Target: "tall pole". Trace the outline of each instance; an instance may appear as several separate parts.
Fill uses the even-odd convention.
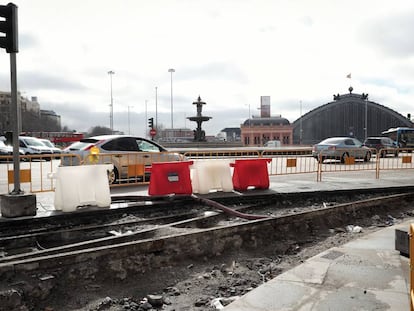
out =
[[[171,129],[173,129],[174,128],[173,123],[173,73],[176,71],[172,68],[167,71],[171,73]]]
[[[11,92],[12,112],[11,114],[13,122],[13,160],[14,188],[11,193],[15,195],[22,194],[23,192],[20,187],[20,170],[19,147],[19,135],[21,132],[21,105],[17,95],[17,78],[16,53],[10,53],[11,83]]]
[[[301,146],[302,142],[302,101],[300,101],[300,120],[299,118],[300,122],[300,130],[299,143]]]
[[[155,87],[155,106],[156,110],[155,115],[156,120],[155,121],[155,127],[158,131],[158,106],[157,102],[158,100],[158,96],[157,91],[158,87]]]
[[[133,108],[133,106],[128,106],[128,134],[130,135],[131,134],[130,129],[130,108]]]
[[[365,102],[365,139],[366,139],[368,135],[367,134],[368,119],[368,115],[367,111],[368,113],[367,104],[368,100],[366,97]]]
[[[249,104],[249,120],[248,118],[249,122],[249,127],[251,127],[251,107],[249,102],[248,106]]]
[[[113,128],[113,98],[112,81],[112,77],[115,72],[111,70],[107,72],[109,73],[110,79],[110,124],[111,134],[113,134],[114,133]]]
[[[148,119],[147,106],[148,100],[145,100],[145,115],[144,130],[145,135],[143,136],[146,138],[148,137],[147,132],[148,132],[147,129],[147,123]]]

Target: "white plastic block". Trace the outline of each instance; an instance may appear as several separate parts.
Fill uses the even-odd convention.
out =
[[[54,205],[56,210],[61,210],[64,212],[68,212],[75,211],[79,206],[90,205],[101,207],[109,207],[111,202],[109,184],[107,175],[107,171],[111,171],[113,168],[113,164],[99,164],[95,165],[67,166],[58,167],[56,174],[52,177],[56,178],[55,196]]]
[[[216,190],[225,192],[229,192],[233,191],[233,186],[232,181],[230,164],[233,161],[224,159],[210,159],[208,160],[200,160],[194,161],[192,168],[192,187],[194,193],[207,194],[212,190]]]

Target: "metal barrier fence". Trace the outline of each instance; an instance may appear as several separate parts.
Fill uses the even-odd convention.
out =
[[[414,169],[414,166],[412,156],[414,149],[406,148],[402,148],[397,150],[399,151],[395,161],[386,161],[386,157],[384,156],[379,158],[379,161],[377,161],[376,178],[378,179],[380,176],[380,172],[382,171],[393,170],[397,170]]]
[[[372,148],[370,160],[356,154],[352,149],[346,151],[348,156],[325,156],[317,158],[312,157],[310,148],[305,149],[277,149],[255,150],[251,149],[207,150],[188,151],[182,154],[174,152],[151,152],[111,153],[89,154],[85,158],[72,154],[58,155],[36,156],[20,156],[21,164],[21,186],[23,191],[34,193],[48,191],[54,191],[55,183],[53,177],[59,166],[106,164],[114,164],[114,170],[107,173],[111,186],[120,186],[148,184],[150,174],[146,169],[154,162],[180,161],[190,159],[194,161],[212,159],[268,158],[272,160],[268,165],[269,176],[293,174],[303,174],[314,173],[317,181],[322,181],[322,174],[355,171],[374,171],[376,179],[380,177],[380,172],[410,169],[414,168],[412,157],[414,149],[399,149],[397,154],[386,154],[384,150],[377,151]],[[0,176],[7,176],[7,178],[0,178],[0,193],[10,192],[13,182],[13,160],[11,156],[0,156]]]
[[[410,311],[414,311],[414,254],[414,224],[411,224],[410,226],[409,241],[410,266]]]
[[[50,191],[54,191],[54,180],[48,177],[56,171],[56,168],[59,164],[59,155],[24,155],[19,156],[20,164],[20,182],[21,190],[32,193]],[[0,163],[5,164],[0,166],[0,176],[4,176],[7,178],[0,178],[0,193],[5,193],[7,188],[7,192],[11,192],[14,189],[11,189],[14,183],[14,175],[13,156],[0,156]]]

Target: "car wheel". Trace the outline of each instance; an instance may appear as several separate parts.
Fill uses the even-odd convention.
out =
[[[119,177],[118,172],[116,168],[115,168],[112,170],[107,172],[108,174],[108,179],[109,185],[115,184],[118,181]]]
[[[349,154],[348,153],[344,153],[341,158],[341,160],[340,158],[341,163],[345,163],[346,159],[349,158]]]
[[[369,162],[371,159],[371,152],[367,152],[364,159],[365,162]],[[382,156],[384,156],[383,153]]]
[[[29,155],[31,154],[25,153],[23,157],[20,159],[24,162],[28,162],[29,160],[29,158],[25,156]]]
[[[384,158],[386,154],[386,152],[385,151],[381,151],[380,156],[382,158]]]

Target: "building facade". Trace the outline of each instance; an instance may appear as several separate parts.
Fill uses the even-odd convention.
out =
[[[372,136],[381,136],[381,132],[393,127],[414,127],[413,122],[408,118],[389,108],[369,100],[367,94],[352,94],[353,88],[349,87],[349,94],[339,95],[333,95],[333,101],[312,110],[304,115],[293,123],[293,141],[295,144],[310,145],[317,143],[326,138],[338,136],[347,136],[354,137],[362,141],[367,137]]]
[[[253,116],[248,119],[240,126],[241,132],[241,140],[244,146],[263,146],[268,140],[279,140],[284,145],[291,145],[293,142],[293,127],[287,119],[281,117],[281,115],[271,117],[271,111],[270,96],[261,96],[260,101],[260,117]]]
[[[241,139],[242,143],[246,146],[263,146],[267,141],[272,140],[278,140],[284,145],[291,145],[293,142],[293,127],[288,120],[279,116],[280,117],[270,117],[268,118],[254,117],[245,121],[241,126]]]
[[[36,96],[29,99],[18,94],[18,98],[21,106],[21,121],[22,131],[26,132],[29,131],[61,131],[61,117],[51,110],[41,110]],[[0,134],[12,130],[11,109],[12,108],[11,101],[11,96],[10,92],[0,92]]]

